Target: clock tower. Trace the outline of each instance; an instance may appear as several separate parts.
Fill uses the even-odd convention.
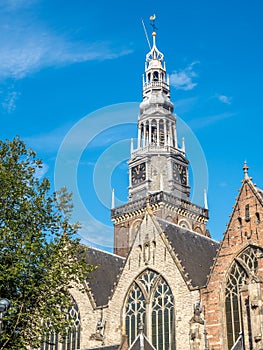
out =
[[[145,70],[143,77],[143,100],[140,105],[140,111],[138,121],[138,136],[136,149],[132,144],[129,165],[129,202],[123,206],[112,209],[112,219],[114,223],[114,249],[116,254],[126,256],[131,246],[147,207],[157,216],[161,218],[205,235],[209,234],[205,227],[208,219],[208,209],[200,207],[190,202],[190,191],[188,171],[189,162],[186,157],[184,146],[178,147],[176,124],[176,116],[173,112],[174,106],[170,99],[170,86],[163,54],[158,49],[156,45],[156,33],[152,32],[153,43],[150,52],[146,55]]]
[[[156,33],[152,32],[153,44],[151,51],[146,56],[145,72],[143,76],[143,100],[140,105],[140,112],[138,122],[138,140],[137,149],[132,150],[129,165],[130,184],[129,191],[129,199],[134,200],[145,197],[148,194],[159,191],[164,191],[170,193],[179,198],[188,199],[190,194],[190,188],[188,182],[188,160],[186,159],[184,149],[178,147],[176,125],[176,116],[173,114],[174,106],[170,99],[170,88],[164,60],[164,55],[156,48]]]

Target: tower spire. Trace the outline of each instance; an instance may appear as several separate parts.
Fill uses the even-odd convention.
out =
[[[248,168],[247,163],[248,162],[244,161],[243,172],[244,170],[244,179],[249,179],[248,171],[249,167]]]
[[[178,148],[176,121],[176,115],[173,114],[174,106],[170,99],[170,87],[163,53],[157,48],[156,39],[157,38],[155,21],[157,16],[154,14],[150,18],[152,29],[152,45],[148,53],[146,54],[145,71],[143,75],[143,100],[140,105],[140,112],[138,120],[138,138],[137,149],[134,146],[129,163],[130,169],[130,178],[129,197],[131,201],[153,192],[161,191],[170,193],[181,198],[189,199],[190,189],[188,181],[188,161],[185,156],[185,147],[183,141],[182,148]],[[165,165],[169,168],[165,177],[161,175],[157,176],[159,168]]]
[[[129,202],[118,208],[112,208],[112,218],[114,222],[115,241],[115,253],[126,256],[134,240],[129,237],[135,237],[136,233],[135,222],[144,215],[155,215],[164,219],[170,212],[173,222],[180,223],[181,217],[175,213],[179,213],[189,223],[189,227],[197,227],[204,235],[208,235],[206,228],[206,223],[208,218],[207,199],[204,199],[204,208],[191,203],[189,179],[189,162],[185,154],[184,140],[181,147],[178,146],[176,116],[173,112],[174,106],[170,98],[170,87],[163,53],[158,49],[156,41],[157,37],[155,24],[156,14],[150,17],[152,24],[152,42],[146,56],[142,82],[142,93],[143,99],[140,105],[138,120],[138,140],[137,145],[131,146],[131,153],[129,161]],[[167,212],[162,210],[164,201],[167,205]]]

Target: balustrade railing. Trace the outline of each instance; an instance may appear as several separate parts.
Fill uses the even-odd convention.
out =
[[[166,82],[160,81],[154,81],[150,82],[145,82],[143,86],[145,88],[143,89],[154,87],[163,87],[167,89],[169,88],[168,84]]]
[[[113,208],[111,211],[111,217],[113,218],[134,212],[141,209],[145,209],[147,205],[147,201],[150,205],[154,205],[162,202],[165,204],[170,204],[176,207],[185,209],[195,214],[203,216],[208,218],[208,210],[204,208],[187,201],[179,198],[168,193],[160,191],[149,195],[147,197],[132,201],[119,207]]]

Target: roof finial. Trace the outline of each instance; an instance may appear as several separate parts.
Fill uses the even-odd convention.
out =
[[[244,177],[245,179],[249,179],[248,172],[249,166],[248,168],[247,163],[248,162],[244,161],[243,172],[244,170]]]
[[[185,140],[183,136],[182,138],[182,142],[181,149],[184,154],[186,150],[185,147]]]
[[[157,49],[156,44],[156,32],[157,28],[155,24],[156,15],[155,14],[151,16],[150,17],[151,25],[153,29],[152,34],[153,42],[152,47],[150,51],[146,56],[146,60],[149,64],[153,59],[154,61],[156,60],[160,61],[162,64],[164,57],[164,55]],[[148,68],[148,64],[147,67],[145,68]]]
[[[208,190],[204,189],[204,208],[207,209],[208,209],[208,204],[207,195],[207,191]]]
[[[130,143],[130,153],[132,154],[134,150],[134,140],[135,139],[131,138]]]
[[[150,17],[151,25],[153,29],[152,33],[153,41],[153,47],[157,46],[156,45],[156,32],[157,28],[155,22],[156,18],[156,14],[155,14],[151,16]]]
[[[112,196],[111,205],[111,209],[114,209],[115,207],[115,198],[114,187],[112,190]]]

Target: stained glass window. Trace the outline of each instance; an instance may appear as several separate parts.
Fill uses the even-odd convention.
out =
[[[45,340],[41,345],[41,350],[75,350],[80,348],[80,313],[78,307],[78,306],[75,301],[70,309],[69,307],[68,314],[68,318],[72,319],[74,322],[74,327],[70,330],[66,334],[61,343],[61,339],[58,334],[57,334],[53,332],[48,335],[47,336]]]
[[[130,289],[126,300],[125,311],[125,317],[126,333],[130,344],[132,343],[138,334],[140,321],[144,326],[144,333],[149,339],[157,350],[175,350],[174,319],[174,299],[170,288],[164,278],[157,273],[150,270],[146,270],[135,280]]]
[[[243,328],[242,308],[240,294],[240,288],[247,283],[248,278],[250,274],[256,275],[258,267],[257,252],[257,248],[249,247],[237,257],[233,263],[227,280],[225,294],[225,305],[228,347],[230,350],[235,343],[239,335]]]

